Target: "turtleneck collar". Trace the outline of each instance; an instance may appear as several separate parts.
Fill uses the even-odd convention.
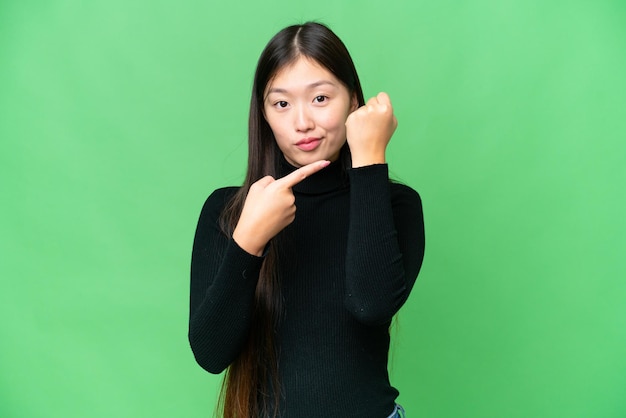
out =
[[[293,187],[293,192],[312,195],[321,194],[339,189],[348,186],[348,176],[343,168],[340,159],[333,162],[328,166],[308,177]],[[280,167],[281,178],[297,169],[293,166],[282,157]]]

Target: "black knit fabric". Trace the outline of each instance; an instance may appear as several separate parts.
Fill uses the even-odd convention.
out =
[[[407,299],[420,269],[424,252],[424,229],[420,196],[408,186],[389,182],[387,164],[375,165],[348,170],[347,177],[339,163],[334,163],[294,187],[297,208],[295,221],[283,231],[283,251],[280,258],[280,272],[285,305],[278,336],[280,375],[284,397],[281,404],[281,417],[385,418],[392,412],[398,392],[389,382],[387,367],[389,344],[389,326],[393,316]],[[256,283],[263,258],[250,255],[220,232],[218,218],[223,208],[237,188],[222,188],[211,194],[203,207],[196,232],[192,256],[189,340],[197,362],[210,373],[221,373],[236,357],[249,332],[251,309]],[[284,163],[284,175],[295,169]]]

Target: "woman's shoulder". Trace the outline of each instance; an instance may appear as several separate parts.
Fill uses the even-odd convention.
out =
[[[411,187],[403,183],[394,180],[390,180],[390,186],[392,198],[406,198],[414,200],[421,202],[421,198],[419,193]]]
[[[239,187],[223,187],[215,190],[207,197],[202,208],[201,217],[217,218],[239,189]]]
[[[394,181],[390,181],[390,192],[391,202],[394,212],[405,212],[413,215],[418,214],[422,214],[423,210],[422,199],[419,193],[411,187],[405,184]]]
[[[228,187],[224,187],[216,189],[210,194],[206,200],[206,202],[213,202],[217,203],[221,201],[225,203],[229,201],[241,187],[230,186]]]

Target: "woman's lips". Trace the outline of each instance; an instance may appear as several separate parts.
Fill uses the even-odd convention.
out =
[[[295,144],[300,150],[305,151],[311,151],[317,148],[321,142],[321,138],[304,138]]]

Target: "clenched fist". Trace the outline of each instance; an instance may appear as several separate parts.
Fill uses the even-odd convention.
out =
[[[352,167],[358,167],[374,164],[386,163],[385,154],[386,148],[397,126],[397,120],[394,114],[389,96],[386,93],[382,92],[375,97],[368,100],[366,104],[349,115],[346,121],[346,134],[352,157]]]

